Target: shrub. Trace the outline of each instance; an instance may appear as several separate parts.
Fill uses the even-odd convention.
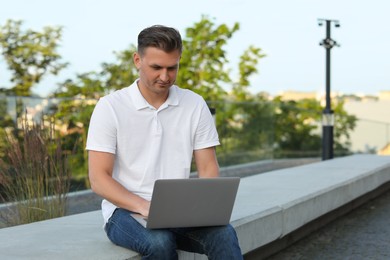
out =
[[[70,184],[70,173],[67,163],[67,156],[62,152],[60,139],[55,137],[54,127],[50,119],[47,123],[43,119],[38,123],[29,123],[26,115],[22,123],[21,130],[16,134],[7,133],[5,136],[7,145],[5,160],[0,161],[0,181],[3,189],[2,194],[8,202],[12,202],[9,207],[12,217],[8,219],[9,225],[14,225],[28,223],[63,216],[65,215],[66,205],[66,199]]]

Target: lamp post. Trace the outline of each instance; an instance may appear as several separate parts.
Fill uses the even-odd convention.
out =
[[[323,133],[322,140],[322,160],[327,160],[333,158],[333,137],[334,115],[332,108],[331,110],[330,87],[330,53],[331,49],[335,46],[339,46],[336,41],[331,38],[331,24],[334,23],[335,27],[340,27],[339,20],[318,19],[318,25],[322,26],[324,22],[326,25],[326,38],[319,44],[324,47],[326,51],[326,105],[323,111],[322,120]]]

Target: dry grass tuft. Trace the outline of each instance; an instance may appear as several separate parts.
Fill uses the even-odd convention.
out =
[[[6,135],[7,148],[6,149],[6,161],[0,161],[0,180],[3,191],[1,192],[8,202],[12,202],[9,208],[12,213],[12,218],[9,218],[9,226],[28,223],[63,216],[65,215],[67,193],[69,192],[71,175],[67,163],[67,158],[61,148],[60,138],[56,138],[54,128],[52,123],[43,120],[39,123],[29,123],[25,116],[18,138],[11,134]]]

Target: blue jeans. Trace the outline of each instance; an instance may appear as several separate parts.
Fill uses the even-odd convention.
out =
[[[234,260],[243,259],[235,230],[231,225],[212,227],[190,228],[149,229],[146,229],[130,216],[130,212],[126,210],[118,208],[106,224],[105,228],[108,238],[115,244],[130,249],[139,253],[143,256],[142,259],[150,259],[165,260],[178,259],[177,249],[207,255],[209,259]]]

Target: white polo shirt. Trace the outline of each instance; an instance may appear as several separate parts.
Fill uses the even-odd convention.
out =
[[[88,134],[86,149],[116,154],[113,172],[113,178],[130,191],[148,200],[151,199],[155,179],[174,178],[189,178],[193,151],[196,150],[219,145],[219,141],[213,118],[205,101],[201,96],[187,89],[182,89],[175,85],[170,88],[168,99],[157,110],[146,101],[141,94],[135,81],[131,86],[117,91],[102,98],[98,101],[91,118]],[[104,199],[101,206],[105,223],[110,218],[116,206]]]

